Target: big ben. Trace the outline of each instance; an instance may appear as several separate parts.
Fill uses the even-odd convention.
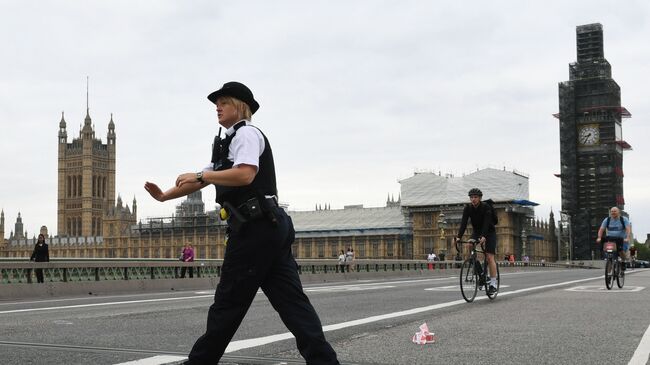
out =
[[[608,214],[610,207],[617,206],[623,211],[625,203],[623,191],[623,151],[631,148],[629,144],[622,139],[622,118],[630,118],[630,113],[621,105],[620,86],[611,78],[611,66],[604,56],[602,25],[595,23],[576,27],[577,49],[577,62],[569,64],[569,81],[559,83],[559,113],[555,115],[560,119],[560,146],[562,210],[569,215],[572,229],[573,259],[586,259],[599,258],[599,253],[595,244],[598,228],[601,222]]]

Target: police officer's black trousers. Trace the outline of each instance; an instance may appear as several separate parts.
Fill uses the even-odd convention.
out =
[[[321,323],[313,307],[304,293],[297,271],[296,263],[291,254],[291,247],[295,233],[290,219],[282,209],[276,207],[277,225],[272,224],[267,218],[250,222],[239,232],[232,232],[227,244],[220,280],[216,290],[214,303],[209,308],[206,333],[197,340],[190,353],[188,364],[216,364],[221,357],[244,317],[260,287],[268,298],[273,307],[279,314],[283,322],[295,337],[298,349],[308,364],[338,364],[336,354],[324,336]]]

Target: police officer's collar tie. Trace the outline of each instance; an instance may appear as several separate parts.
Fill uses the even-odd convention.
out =
[[[233,134],[240,128],[246,125],[252,124],[251,123],[251,121],[244,119],[242,119],[231,127],[226,130],[226,135],[229,136]]]

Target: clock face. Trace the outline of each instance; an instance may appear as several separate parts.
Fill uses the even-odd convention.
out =
[[[596,145],[599,141],[599,129],[597,125],[590,125],[579,128],[578,141],[581,145]]]

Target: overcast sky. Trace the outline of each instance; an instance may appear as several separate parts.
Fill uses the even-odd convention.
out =
[[[551,210],[560,210],[560,180],[552,175],[559,172],[559,126],[552,114],[558,111],[558,82],[569,80],[568,63],[576,61],[575,26],[599,21],[604,26],[605,54],[632,118],[624,120],[623,136],[635,149],[624,156],[626,210],[641,241],[650,230],[649,157],[650,107],[647,100],[650,81],[650,1],[460,1],[456,2],[402,1],[0,1],[0,207],[5,210],[7,238],[20,211],[30,238],[43,224],[56,234],[57,192],[57,133],[62,110],[67,121],[69,141],[78,136],[86,111],[86,75],[90,78],[90,114],[98,137],[105,143],[108,123],[112,112],[117,134],[117,191],[128,204],[137,197],[139,218],[171,215],[180,200],[158,203],[143,190],[144,181],[153,181],[167,189],[180,173],[197,171],[209,162],[212,139],[218,129],[216,113],[205,97],[224,83],[235,79],[250,86],[261,106],[253,120],[268,136],[274,149],[280,197],[293,210],[312,210],[316,204],[330,204],[333,210],[347,205],[384,206],[387,194],[399,196],[399,181],[423,170],[461,175],[485,167],[511,168],[530,174],[530,199],[540,203],[535,214],[546,219]],[[207,209],[213,209],[214,189],[203,189]]]

